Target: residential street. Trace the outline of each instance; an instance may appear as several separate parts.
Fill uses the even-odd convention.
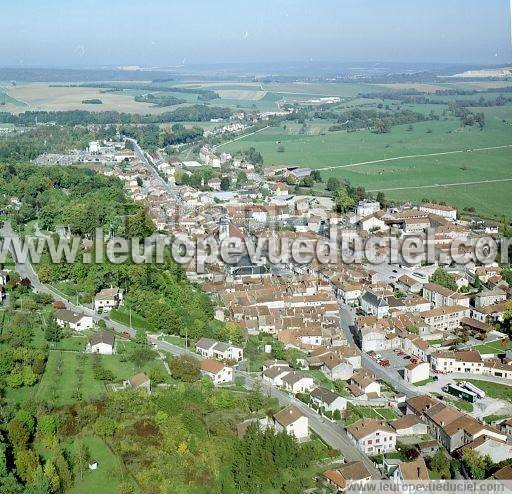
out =
[[[351,443],[342,427],[323,418],[299,400],[275,387],[261,382],[249,373],[239,371],[238,374],[244,378],[246,385],[253,388],[258,387],[268,394],[277,398],[280,404],[285,405],[294,404],[308,417],[310,428],[316,433],[330,446],[341,451],[343,455],[348,461],[357,460],[363,461],[374,479],[382,478],[380,473],[367,456],[362,453]],[[70,310],[83,313],[92,316],[95,321],[103,320],[108,327],[120,333],[127,333],[135,337],[135,330],[109,319],[107,315],[97,314],[91,309],[81,305],[73,304],[54,290],[41,283],[37,275],[30,264],[22,264],[16,263],[16,270],[22,278],[28,278],[36,292],[49,294],[56,300],[64,302]],[[158,349],[174,355],[190,354],[200,358],[194,352],[155,338],[150,338],[151,343],[155,344]],[[3,237],[17,239],[17,235],[12,229],[10,224],[6,222],[0,232]]]

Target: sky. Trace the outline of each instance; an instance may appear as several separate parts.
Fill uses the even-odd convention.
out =
[[[432,62],[500,64],[512,62],[510,0],[212,0],[19,0],[3,3],[0,33],[0,66],[72,66],[137,65],[149,67],[166,67],[181,64],[275,62],[295,61],[364,62],[376,61],[399,62]]]

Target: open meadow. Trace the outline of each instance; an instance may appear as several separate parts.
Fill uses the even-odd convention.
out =
[[[477,108],[471,110],[485,112],[486,126],[482,131],[477,127],[462,127],[458,118],[442,115],[446,105],[403,105],[426,114],[433,110],[441,120],[392,127],[390,134],[375,134],[368,130],[330,132],[329,127],[333,122],[309,120],[304,128],[296,124],[289,124],[273,127],[221,147],[223,151],[233,152],[253,146],[263,154],[265,166],[280,164],[299,165],[321,170],[324,180],[331,176],[349,180],[353,185],[362,186],[373,192],[383,191],[390,199],[419,201],[425,198],[438,201],[445,201],[460,208],[474,208],[480,213],[491,216],[510,216],[512,208],[512,106]]]

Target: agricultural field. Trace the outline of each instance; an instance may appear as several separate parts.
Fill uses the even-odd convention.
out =
[[[32,392],[32,398],[41,401],[51,402],[56,406],[62,406],[71,404],[77,401],[78,395],[85,401],[91,401],[102,398],[107,392],[105,381],[98,380],[94,373],[94,355],[70,351],[51,350],[49,356],[45,372],[40,382]],[[142,370],[124,356],[118,355],[99,356],[100,363],[104,369],[113,373],[115,382],[120,382]],[[149,362],[148,368],[155,365],[164,366],[161,362]]]
[[[459,208],[475,208],[479,213],[493,217],[510,216],[512,207],[512,106],[481,108],[471,108],[476,112],[483,111],[486,118],[486,126],[483,131],[476,127],[462,127],[458,118],[441,116],[445,105],[404,105],[404,107],[427,114],[433,109],[440,116],[440,120],[393,127],[389,134],[375,134],[367,130],[352,132],[329,132],[327,122],[308,121],[304,129],[292,124],[273,127],[221,147],[225,151],[232,152],[253,147],[262,153],[266,167],[276,164],[291,164],[305,166],[321,170],[324,180],[331,176],[349,180],[353,185],[362,186],[372,192],[383,191],[389,199],[400,201],[409,200],[418,202],[425,198],[437,201],[445,201]]]
[[[103,111],[114,111],[145,114],[161,113],[169,109],[156,107],[147,103],[135,102],[132,94],[123,92],[101,92],[105,90],[97,88],[73,87],[53,87],[46,83],[30,83],[4,89],[8,96],[19,103],[8,101],[1,107],[2,111],[9,111],[15,113],[38,110],[51,111],[86,110],[98,112]],[[100,99],[103,104],[83,104],[82,100]],[[0,102],[2,97],[0,92]]]

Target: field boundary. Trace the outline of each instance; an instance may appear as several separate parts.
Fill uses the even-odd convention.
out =
[[[368,192],[384,192],[405,190],[418,189],[429,188],[452,187],[469,185],[473,185],[504,182],[512,181],[512,178],[506,178],[502,179],[493,179],[480,181],[464,182],[453,183],[441,184],[438,183],[430,185],[413,186],[409,186],[393,188],[376,189],[368,190]]]
[[[450,151],[435,153],[412,155],[403,156],[387,158],[376,160],[350,164],[338,165],[328,166],[330,167],[317,168],[318,171],[327,171],[342,168],[362,166],[372,164],[408,159],[427,157],[441,156],[455,154],[470,152],[474,152],[491,150],[512,148],[512,144],[505,145],[491,147],[477,148],[470,149]]]

